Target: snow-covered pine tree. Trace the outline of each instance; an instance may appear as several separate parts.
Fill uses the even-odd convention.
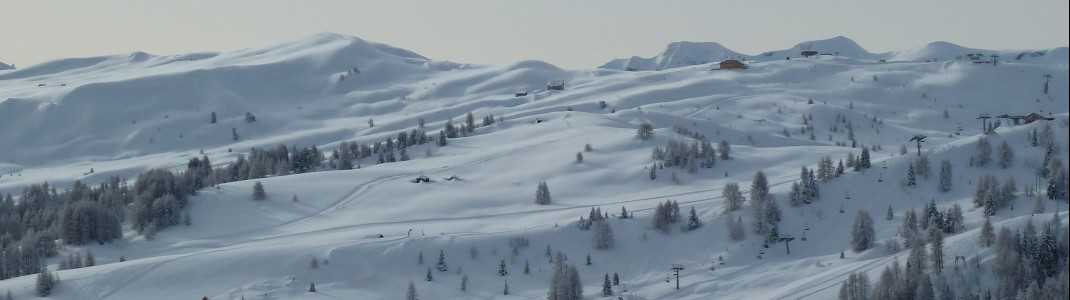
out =
[[[545,181],[541,181],[538,185],[535,198],[535,203],[542,205],[546,205],[551,203],[550,191],[549,191],[547,183]]]
[[[873,226],[873,221],[868,212],[864,210],[860,210],[856,216],[852,230],[852,237],[851,241],[852,249],[856,252],[861,252],[872,247],[875,239],[875,230]]]
[[[610,281],[608,273],[604,274],[604,279],[602,287],[602,291],[601,293],[603,297],[613,296],[611,295],[613,294],[611,281]]]
[[[952,166],[949,160],[944,159],[941,163],[939,178],[939,191],[946,192],[950,190],[952,186]]]
[[[475,127],[474,116],[471,112],[468,112],[466,116],[465,123],[465,130],[470,133],[471,131],[472,133]]]
[[[253,188],[253,192],[252,196],[253,200],[262,200],[266,199],[266,193],[262,184],[260,181],[256,181],[254,184]]]
[[[722,139],[718,144],[718,152],[721,160],[729,160],[730,158],[730,151],[731,151],[729,143],[725,140]]]
[[[415,288],[414,282],[411,279],[409,283],[407,292],[406,297],[407,300],[418,300],[418,295]],[[463,283],[462,285],[462,290],[464,290]]]
[[[465,273],[465,275],[463,275],[461,279],[460,290],[462,291],[466,291],[467,287],[468,277]]]
[[[998,163],[1001,168],[1006,169],[1011,165],[1013,161],[1014,155],[1013,151],[1010,146],[1005,139],[1001,143],[998,148],[999,154],[999,161]]]
[[[504,276],[508,275],[508,272],[503,258],[500,262],[498,272],[499,276]]]
[[[316,288],[315,287],[314,282],[310,282],[310,286],[308,290],[308,292],[316,292]]]
[[[857,163],[859,164],[859,168],[862,169],[867,169],[871,168],[871,164],[870,155],[869,151],[867,147],[862,147],[862,152]]]
[[[437,268],[440,272],[444,272],[448,270],[448,267],[445,261],[444,251],[440,249],[440,254],[438,259],[438,263],[436,264]]]
[[[978,140],[976,145],[977,149],[977,153],[974,161],[976,166],[983,167],[989,164],[992,160],[992,148],[986,136],[981,136]]]
[[[426,281],[433,281],[433,275],[430,267],[428,267],[426,271],[425,280]]]
[[[692,206],[689,212],[688,223],[687,227],[686,227],[688,231],[694,230],[702,226],[702,223],[697,216],[697,213],[694,207],[695,206]]]
[[[641,140],[646,140],[650,139],[653,135],[653,128],[651,124],[646,122],[642,122],[638,127],[637,130],[637,137]]]
[[[59,284],[59,278],[46,268],[41,268],[36,279],[35,287],[37,295],[41,297],[46,297],[50,295],[55,287]]]
[[[906,181],[906,185],[909,186],[914,186],[916,185],[915,168],[913,163],[910,163],[908,167]]]
[[[891,205],[889,205],[887,211],[886,216],[886,220],[892,220],[894,217],[894,213]]]

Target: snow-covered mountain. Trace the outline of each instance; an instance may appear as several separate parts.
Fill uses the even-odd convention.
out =
[[[719,43],[711,42],[685,42],[670,43],[662,53],[654,57],[648,58],[644,58],[635,56],[627,59],[616,59],[611,61],[600,67],[606,69],[626,70],[633,71],[663,70],[673,68],[717,62],[727,59],[737,59],[744,56],[739,53],[726,48]]]
[[[756,61],[782,60],[786,58],[801,58],[804,51],[815,51],[819,54],[873,61],[877,60],[918,62],[929,61],[970,60],[970,55],[979,54],[984,56],[983,60],[990,60],[992,55],[998,55],[1000,61],[1057,66],[1059,62],[1067,61],[1068,47],[1039,50],[991,50],[968,48],[945,42],[935,42],[918,48],[884,53],[871,53],[847,37],[838,36],[829,39],[803,42],[784,50],[769,51],[754,55],[740,54],[714,42],[673,42],[660,54],[650,58],[634,57],[627,59],[615,59],[599,67],[606,69],[637,71],[650,71],[719,62],[728,59],[741,59]]]
[[[132,229],[136,203],[118,206],[124,217],[121,238],[102,244],[66,245],[44,263],[61,278],[49,299],[389,299],[405,297],[410,281],[421,299],[546,299],[558,250],[576,265],[585,298],[601,298],[603,278],[618,276],[621,283],[610,288],[628,299],[832,299],[851,273],[866,273],[875,282],[885,267],[907,263],[900,227],[908,210],[920,211],[931,202],[943,211],[959,204],[964,219],[944,240],[944,273],[929,272],[938,293],[977,294],[998,286],[993,271],[997,250],[977,243],[985,220],[1017,230],[1060,216],[1062,225],[1070,218],[1065,201],[1037,201],[1025,191],[1034,186],[1046,157],[1070,162],[1070,91],[1066,47],[1015,60],[1002,54],[996,66],[941,55],[968,50],[935,43],[923,49],[874,55],[845,38],[802,43],[792,48],[746,58],[750,67],[739,71],[673,67],[703,62],[702,56],[739,56],[714,43],[677,43],[658,57],[617,62],[609,68],[568,71],[538,60],[488,66],[441,62],[403,49],[327,32],[284,43],[230,52],[159,56],[142,53],[58,60],[0,73],[0,194],[13,194],[18,205],[51,206],[61,202],[23,203],[22,191],[28,185],[48,182],[61,193],[79,181],[93,188],[114,175],[132,180],[149,168],[185,172],[192,157],[210,157],[212,165],[255,180],[227,180],[188,197],[189,224],[163,228],[150,239]],[[749,199],[735,212],[726,207],[725,186],[737,182],[745,199],[758,170],[765,174],[773,200],[780,208],[779,234],[797,239],[764,247],[766,235],[754,232],[755,208]],[[812,170],[824,156],[836,162],[860,155],[865,147],[873,166],[819,182],[820,193],[811,203],[793,206],[791,192],[803,166]],[[280,143],[294,151],[315,145],[326,157],[312,172],[266,172],[249,167],[252,147],[275,149]],[[982,176],[990,174],[1002,183],[1013,177],[1023,188],[991,217],[972,203]],[[348,171],[331,155],[343,143],[386,149],[387,138],[396,149],[378,151],[411,159],[380,163],[376,154],[356,159]],[[596,249],[593,230],[580,230],[578,220],[596,208],[608,215],[615,243],[610,249]],[[704,141],[729,144],[729,158],[687,157],[688,163],[669,158],[688,148],[667,146]],[[872,216],[875,241],[870,249],[852,252],[852,226],[863,210]],[[15,299],[34,299],[36,275],[0,279],[0,295],[10,290]],[[984,135],[978,115],[1030,114],[1053,118],[1023,125],[1001,118],[993,132]],[[663,231],[654,229],[655,208],[671,199],[680,205],[680,220]],[[1014,152],[1006,165],[976,163],[982,139],[995,153]],[[911,136],[928,135],[920,149],[931,168],[909,184],[908,171],[920,166]],[[470,112],[474,125],[440,146],[437,139],[445,124],[464,125]],[[92,250],[96,266],[62,270],[68,256]],[[414,130],[437,140],[400,146],[392,140]],[[842,58],[794,59],[802,51],[839,52]],[[952,168],[949,191],[941,192],[940,166],[945,160]],[[1030,140],[1048,127],[1053,154]],[[534,202],[541,181],[549,186],[550,205]],[[734,240],[727,224],[742,220],[745,237]],[[682,265],[679,290],[668,277],[674,264]],[[0,232],[11,228],[11,213],[0,211]],[[701,226],[684,232],[692,206]],[[650,123],[653,137],[640,140],[636,128]],[[256,184],[264,186],[266,200],[252,200]],[[169,202],[157,201],[151,212],[165,215]],[[547,82],[564,80],[564,90],[547,90]],[[22,220],[47,221],[31,212]],[[618,219],[624,209],[635,217]]]
[[[8,65],[2,62],[0,62],[0,70],[6,70],[13,69],[15,68],[10,65]]]
[[[885,59],[890,54],[875,54],[869,52],[847,37],[838,36],[828,39],[804,42],[797,44],[791,48],[783,50],[764,52],[758,55],[760,57],[767,57],[773,59],[783,59],[786,57],[801,57],[801,53],[805,51],[815,51],[821,54],[828,54],[866,60]]]

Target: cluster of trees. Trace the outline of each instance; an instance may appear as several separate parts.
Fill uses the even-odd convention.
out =
[[[801,184],[797,181],[792,184],[790,193],[789,194],[789,203],[794,207],[798,207],[811,202],[819,198],[819,191],[818,180],[813,170],[809,170],[804,166],[802,168],[800,176]]]
[[[1013,178],[1008,178],[1001,186],[998,180],[992,174],[987,174],[978,179],[976,191],[973,198],[973,203],[975,207],[984,207],[984,210],[987,215],[995,215],[997,210],[1006,206],[1016,198],[1017,187]]]
[[[96,187],[90,187],[77,180],[71,189],[60,192],[53,186],[46,183],[29,185],[20,195],[20,201],[16,204],[12,195],[8,194],[0,204],[0,279],[22,276],[37,273],[43,269],[44,259],[58,254],[57,242],[76,245],[94,242],[102,244],[121,237],[122,206],[131,202],[133,198],[127,185],[117,177],[113,177]]]
[[[547,295],[547,300],[574,300],[581,299],[583,294],[583,287],[576,266],[573,264],[566,267],[565,262],[566,259],[563,253],[557,251],[556,255],[555,264],[551,279],[551,285]]]
[[[75,269],[94,266],[96,265],[95,258],[92,253],[93,252],[87,250],[83,261],[83,256],[79,253],[75,252],[69,253],[66,260],[60,260],[58,268],[60,270]]]
[[[677,202],[673,200],[666,200],[666,203],[658,203],[652,216],[652,227],[666,233],[669,231],[671,223],[676,223],[679,219],[680,213],[679,206]]]
[[[692,173],[696,172],[698,167],[711,168],[715,167],[717,156],[717,152],[709,141],[701,140],[695,140],[690,143],[677,141],[676,139],[669,139],[665,147],[654,147],[652,151],[652,158],[656,160],[662,161],[662,167],[678,167]]]
[[[1039,230],[1029,221],[1022,232],[1015,233],[1003,226],[995,236],[990,222],[986,222],[980,237],[981,245],[985,247],[994,244],[997,248],[995,259],[985,261],[983,266],[981,260],[971,259],[963,267],[975,281],[983,268],[995,270],[997,284],[988,286],[981,290],[970,290],[959,296],[948,281],[941,273],[943,266],[943,233],[934,226],[929,228],[928,248],[924,247],[926,240],[914,240],[905,268],[901,268],[897,260],[885,269],[870,289],[868,280],[865,276],[852,274],[841,286],[839,299],[1049,299],[1066,299],[1070,294],[1070,276],[1066,254],[1068,250],[1067,226],[1062,223],[1058,214],[1053,214],[1052,220],[1044,223]]]
[[[751,199],[750,199],[753,211],[752,229],[757,234],[762,234],[766,235],[766,244],[772,244],[778,242],[779,236],[780,238],[778,225],[781,220],[782,213],[775,201],[775,197],[769,192],[769,185],[766,177],[761,171],[757,171],[753,180],[750,192]]]
[[[1039,232],[1030,220],[1021,233],[1014,233],[1006,227],[1002,227],[995,239],[997,250],[994,266],[999,282],[995,291],[986,291],[986,295],[993,292],[998,299],[1014,297],[1021,299],[1066,299],[1068,295],[1068,279],[1067,256],[1068,246],[1067,228],[1055,213],[1050,221],[1044,223]]]
[[[901,225],[898,231],[899,235],[904,239],[903,244],[908,247],[916,243],[924,238],[922,232],[927,230],[931,236],[936,232],[950,234],[960,232],[964,227],[964,221],[961,207],[957,203],[941,212],[936,206],[934,201],[930,201],[920,215],[913,209],[908,210],[904,215]]]
[[[587,219],[582,216],[580,217],[579,226],[580,230],[589,230],[593,226],[595,222],[604,220],[609,218],[608,212],[603,213],[600,208],[596,208],[592,207]]]

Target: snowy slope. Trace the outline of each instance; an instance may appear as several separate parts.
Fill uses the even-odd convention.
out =
[[[1068,73],[1064,47],[1029,63],[1007,61],[996,66],[953,60],[876,63],[863,48],[844,38],[804,43],[786,51],[835,49],[851,59],[828,58],[756,61],[747,70],[711,71],[704,68],[664,68],[649,73],[605,69],[564,70],[538,60],[486,66],[438,62],[401,49],[335,34],[322,35],[241,51],[160,57],[141,53],[93,58],[59,60],[0,74],[0,128],[20,128],[0,131],[0,193],[18,193],[24,185],[46,181],[64,187],[79,179],[94,185],[112,174],[131,178],[149,167],[179,170],[202,150],[219,166],[252,146],[313,145],[330,152],[342,141],[369,143],[415,128],[422,117],[430,133],[450,119],[459,124],[466,113],[501,116],[504,122],[482,127],[442,148],[425,144],[409,150],[414,160],[376,165],[373,158],[357,161],[363,168],[262,178],[269,199],[258,202],[250,200],[253,181],[233,182],[204,190],[190,200],[193,225],[168,228],[149,241],[127,229],[123,239],[109,244],[69,247],[63,251],[92,250],[100,266],[57,272],[62,280],[51,299],[255,299],[369,299],[402,298],[411,279],[423,299],[543,299],[553,270],[543,250],[563,251],[578,266],[587,298],[598,298],[603,274],[618,273],[635,299],[830,299],[850,271],[866,271],[875,279],[885,265],[906,254],[886,251],[882,243],[895,235],[905,209],[918,209],[933,199],[941,209],[958,202],[965,210],[967,231],[948,238],[946,256],[965,255],[990,259],[995,253],[975,247],[983,210],[972,208],[973,183],[985,173],[1029,183],[1045,151],[1024,142],[1032,130],[1052,125],[1063,163],[1068,161]],[[737,217],[749,224],[751,208],[725,213],[720,188],[735,181],[746,191],[756,170],[766,173],[784,216],[782,233],[808,239],[792,241],[790,256],[781,244],[762,249],[762,238],[748,230],[745,241],[732,242],[722,224]],[[821,183],[821,200],[796,209],[788,205],[786,193],[803,165],[811,168],[825,155],[837,160],[860,150],[836,145],[848,136],[837,115],[850,120],[859,145],[882,147],[873,153],[874,168]],[[652,147],[689,138],[672,130],[673,124],[732,146],[732,158],[692,173],[676,168],[659,169],[655,180],[648,178]],[[1026,114],[1034,111],[1057,120],[1014,126],[1005,123],[987,138],[995,146],[1006,139],[1017,155],[1010,169],[968,166],[981,133],[977,114]],[[935,174],[911,188],[902,184],[914,154],[899,155],[898,148],[918,132],[929,136],[922,149],[936,169],[944,158],[954,163],[953,190],[939,194]],[[616,214],[623,206],[637,218],[610,220],[617,247],[598,251],[591,246],[591,232],[578,230],[575,222],[593,207]],[[685,211],[694,206],[704,226],[695,231],[662,233],[650,228],[653,207],[671,198]],[[859,253],[849,252],[849,227],[859,209],[869,211],[876,221],[878,247]],[[0,281],[0,293],[10,289],[17,299],[32,299],[34,275]],[[669,56],[646,60],[654,68],[662,62],[685,64],[698,57],[683,44]],[[1020,209],[999,211],[992,222],[1019,228],[1028,217]],[[543,206],[532,203],[538,182],[547,181],[554,203]],[[450,269],[424,282],[427,267],[434,267],[441,249]],[[680,290],[665,282],[670,265],[683,264]],[[651,122],[656,136],[647,142],[634,138],[637,124]],[[513,255],[507,239],[525,236],[532,242]],[[565,91],[545,91],[545,83],[558,78],[567,81]],[[814,141],[801,132],[804,114],[816,132]],[[1067,221],[1067,206],[1049,203],[1046,213],[1059,211]],[[1033,201],[1020,196],[1013,206],[1031,211]],[[1042,92],[1043,74],[1053,75],[1048,95]],[[587,143],[593,147],[579,164],[574,159]],[[409,181],[422,174],[435,181],[418,185]],[[459,291],[461,276],[469,276],[468,291]],[[243,121],[245,111],[257,115],[255,124]],[[508,266],[508,276],[497,275],[501,260]],[[889,205],[896,213],[892,221],[883,219]],[[220,115],[217,125],[207,122],[212,111]],[[500,295],[506,279],[512,295]],[[234,142],[229,128],[235,128],[242,137]],[[329,261],[311,269],[312,258]],[[318,293],[305,292],[315,282]],[[443,180],[455,174],[463,181]]]
[[[4,62],[0,62],[0,70],[8,70],[13,69],[15,68],[11,66],[3,63]]]

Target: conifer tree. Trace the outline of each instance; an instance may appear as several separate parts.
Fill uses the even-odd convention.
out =
[[[872,247],[875,236],[875,230],[873,226],[873,221],[866,210],[860,210],[856,216],[852,230],[852,237],[851,241],[852,249],[856,252],[861,252]]]
[[[702,226],[702,224],[697,215],[695,208],[692,206],[690,210],[689,215],[687,229],[688,231],[697,229],[698,228]]]
[[[614,244],[614,238],[612,230],[610,226],[606,220],[601,220],[601,219],[595,222],[595,230],[594,235],[592,239],[595,248],[601,250],[605,250],[613,248]]]
[[[498,273],[500,277],[501,276],[505,276],[508,275],[508,270],[507,272],[506,266],[504,262],[504,258],[500,261]]]
[[[426,272],[425,281],[433,281],[433,275],[430,267],[428,267]]]
[[[406,297],[407,300],[418,300],[418,295],[415,288],[414,282],[411,279],[409,284],[407,292]],[[463,285],[462,283],[462,290],[464,290]]]
[[[262,200],[266,199],[266,194],[264,190],[264,188],[261,182],[257,180],[254,184],[253,189],[253,200]]]
[[[535,201],[537,204],[546,205],[551,203],[550,191],[549,191],[547,183],[545,181],[541,181],[538,186],[535,197]]]
[[[448,270],[448,267],[445,261],[444,251],[440,249],[440,253],[437,265],[437,269],[441,272],[444,272]]]
[[[986,166],[992,159],[992,148],[990,144],[985,136],[981,136],[977,142],[977,152],[975,162],[976,166],[982,167]]]
[[[611,281],[610,281],[608,273],[607,272],[604,276],[604,280],[602,288],[602,296],[607,297],[612,295],[613,294]]]
[[[952,186],[952,168],[951,164],[949,160],[945,159],[941,163],[939,178],[939,190],[942,192],[946,192],[950,190]]]
[[[309,287],[308,292],[316,292],[316,288],[315,287],[314,282],[311,282]]]
[[[1006,169],[1012,164],[1014,155],[1013,151],[1010,146],[1004,138],[998,149],[999,153],[999,160],[998,164],[1002,169]]]

